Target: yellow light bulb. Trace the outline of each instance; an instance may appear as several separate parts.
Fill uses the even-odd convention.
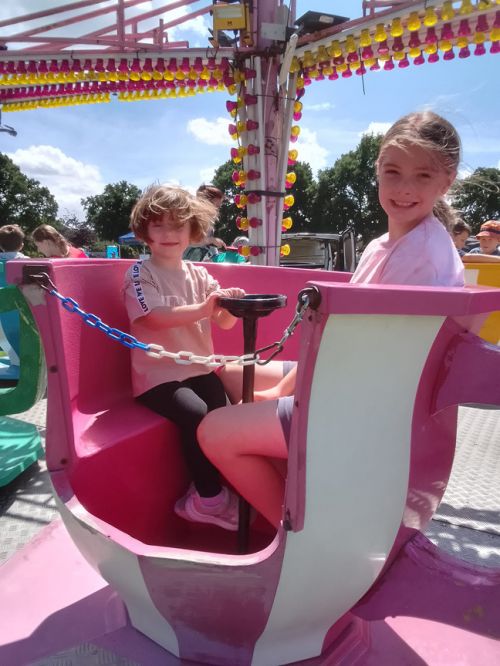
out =
[[[402,36],[404,32],[404,30],[400,18],[394,18],[391,25],[390,32],[391,36],[395,37]]]
[[[407,24],[408,30],[413,31],[419,30],[421,26],[421,22],[419,16],[417,12],[412,12],[408,20]]]
[[[386,40],[387,38],[387,34],[386,32],[383,24],[377,24],[374,35],[374,40],[377,42],[382,42]]]

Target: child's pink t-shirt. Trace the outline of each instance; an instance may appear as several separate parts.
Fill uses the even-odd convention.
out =
[[[459,287],[464,285],[464,266],[448,233],[441,222],[431,215],[426,218],[412,230],[397,240],[390,242],[388,233],[370,242],[363,253],[357,268],[351,279],[351,283],[369,283]]]
[[[190,262],[182,262],[182,266],[179,270],[160,269],[149,260],[136,262],[125,274],[124,291],[125,303],[131,327],[131,334],[142,342],[162,345],[167,351],[176,352],[183,350],[202,356],[214,354],[210,320],[206,318],[181,326],[152,330],[141,323],[141,318],[157,307],[165,307],[169,308],[202,303],[211,293],[219,288],[219,283],[201,266],[197,266]],[[172,381],[182,381],[190,377],[209,373],[213,369],[203,364],[178,364],[173,360],[167,358],[157,359],[150,357],[141,350],[132,350],[132,377],[133,395],[137,396],[160,384]]]

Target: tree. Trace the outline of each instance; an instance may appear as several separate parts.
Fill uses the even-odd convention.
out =
[[[58,207],[55,199],[48,189],[35,180],[27,177],[14,163],[9,157],[0,152],[0,225],[11,224],[19,224],[27,234],[41,224],[55,224]]]
[[[490,219],[500,220],[500,169],[479,167],[469,176],[455,182],[450,193],[453,206],[462,212],[463,219],[472,226],[474,232],[478,231],[481,224]]]
[[[239,168],[233,161],[229,160],[222,165],[216,170],[212,183],[222,191],[226,197],[222,204],[216,224],[216,235],[229,243],[240,233],[236,225],[236,218],[245,214],[233,204],[235,195],[245,191],[236,186],[232,179],[232,173]],[[293,220],[293,231],[310,231],[312,207],[317,185],[313,179],[311,167],[306,163],[298,162],[294,167],[290,167],[289,171],[294,171],[297,177],[295,185],[286,193],[294,194],[295,204],[284,216],[290,216]]]
[[[93,228],[101,239],[112,239],[117,240],[119,236],[129,232],[129,220],[131,211],[141,192],[138,187],[125,181],[106,185],[102,194],[89,197],[81,200],[82,205],[86,212],[86,225]]]
[[[341,156],[332,167],[319,171],[317,193],[313,208],[313,226],[315,231],[326,232],[339,232],[353,223],[357,234],[361,234],[365,243],[387,230],[387,218],[378,200],[378,190],[375,165],[379,151],[382,135],[367,134],[363,136],[357,148]]]
[[[79,220],[74,214],[66,213],[61,216],[58,220],[58,227],[60,231],[73,246],[80,247],[84,246],[88,247],[94,243],[96,239],[96,232],[84,221]]]
[[[290,216],[293,221],[293,226],[290,232],[308,232],[315,231],[312,219],[313,217],[313,206],[317,191],[317,185],[313,177],[312,170],[309,164],[304,162],[298,162],[288,170],[296,173],[296,181],[293,188],[290,189],[290,193],[293,194],[295,201],[294,206],[284,213],[284,217]]]
[[[221,238],[227,243],[229,243],[240,233],[236,225],[236,219],[241,212],[234,203],[234,198],[236,194],[244,192],[241,188],[237,187],[232,180],[232,174],[238,167],[232,160],[228,160],[216,170],[212,183],[225,194],[225,198],[220,208],[218,219],[215,226],[215,235]]]

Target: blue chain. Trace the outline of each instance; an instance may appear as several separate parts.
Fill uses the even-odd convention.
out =
[[[58,298],[61,302],[62,307],[68,312],[77,314],[82,318],[84,323],[90,327],[101,331],[110,338],[122,344],[130,349],[140,349],[148,352],[150,348],[149,344],[138,341],[135,337],[119,330],[111,327],[106,324],[97,316],[93,314],[84,312],[75,300],[69,297],[65,297],[54,288],[50,290],[46,289],[48,293]]]

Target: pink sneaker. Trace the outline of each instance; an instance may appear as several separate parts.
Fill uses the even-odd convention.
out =
[[[238,527],[238,497],[233,493],[229,491],[227,487],[223,487],[221,493],[221,502],[212,507],[208,507],[202,504],[200,497],[192,483],[186,494],[176,502],[174,509],[175,513],[180,517],[188,521],[212,524],[230,531],[237,531]]]

